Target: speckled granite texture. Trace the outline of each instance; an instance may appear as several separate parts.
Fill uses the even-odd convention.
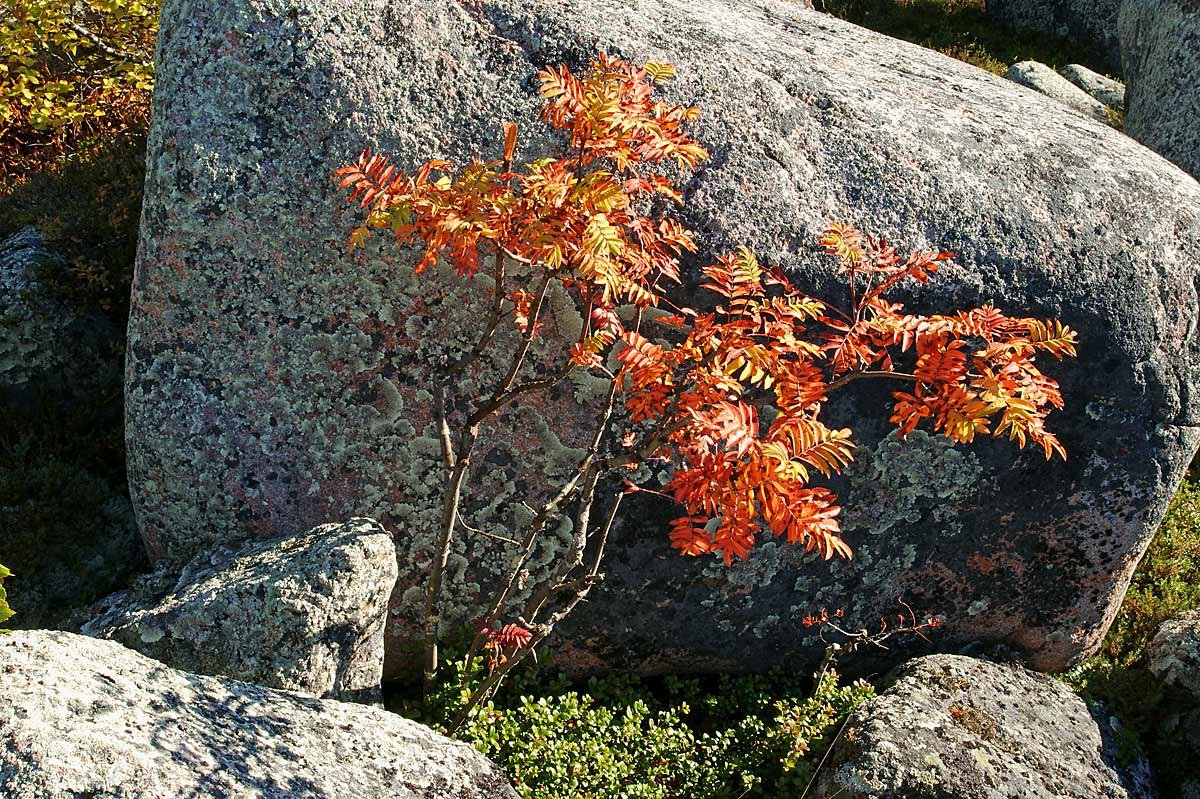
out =
[[[273,688],[346,700],[379,701],[384,654],[384,635],[389,601],[397,576],[397,556],[390,536],[376,521],[357,519],[344,524],[331,524],[280,541],[250,542],[236,551],[224,548],[197,556],[180,571],[161,561],[158,572],[142,580],[137,587],[107,599],[105,612],[82,627],[84,634],[113,639],[168,665],[189,672],[235,678]]]
[[[1195,177],[1200,178],[1200,0],[1128,0],[1121,5],[1119,31],[1126,65],[1127,103],[1125,130],[1128,134],[1175,163]]]
[[[714,156],[686,186],[687,218],[711,253],[743,242],[823,296],[834,286],[830,262],[814,247],[817,231],[830,220],[848,220],[906,246],[957,250],[961,262],[918,293],[913,308],[929,311],[991,301],[1013,313],[1059,317],[1081,333],[1080,360],[1048,368],[1061,381],[1069,410],[1051,418],[1071,456],[1065,464],[996,440],[954,450],[944,440],[918,434],[903,446],[889,436],[888,386],[854,386],[828,407],[829,422],[854,427],[861,445],[855,466],[837,483],[854,560],[825,563],[773,541],[736,566],[679,557],[669,549],[665,526],[674,511],[650,498],[628,503],[611,540],[607,580],[558,634],[560,663],[574,670],[762,669],[819,658],[820,643],[800,619],[814,609],[843,607],[850,625],[873,625],[902,596],[918,610],[947,617],[936,645],[952,652],[975,641],[1002,641],[1025,651],[1038,668],[1055,669],[1096,646],[1199,440],[1196,252],[1200,251],[1200,185],[1103,123],[1077,117],[1047,98],[961,63],[780,0],[417,0],[167,0],[163,9],[146,194],[129,338],[127,409],[131,484],[143,534],[152,556],[181,563],[216,543],[280,535],[357,515],[375,517],[396,533],[401,565],[389,633],[391,665],[401,667],[436,534],[441,469],[428,392],[430,365],[473,342],[482,314],[470,288],[448,281],[446,298],[411,273],[412,256],[377,242],[348,256],[344,242],[351,222],[329,173],[370,144],[410,167],[429,158],[498,154],[502,119],[520,121],[522,158],[548,150],[536,114],[534,71],[548,62],[578,65],[600,49],[634,59],[665,58],[679,65],[669,96],[704,108],[696,133]],[[509,530],[529,514],[520,502],[572,468],[583,444],[579,421],[594,417],[597,385],[585,376],[509,418],[475,472],[466,518],[477,529]],[[503,543],[466,531],[455,540],[446,586],[446,624],[474,619],[507,559]],[[543,537],[531,568],[542,568],[571,537],[568,521]],[[580,321],[570,303],[552,296],[550,326],[568,332]],[[464,377],[460,396],[487,391],[487,373]]]
[[[852,716],[820,775],[814,795],[817,799],[1010,799],[1153,799],[1154,793],[1144,761],[1128,766],[1119,766],[1116,722],[1099,711],[1093,711],[1061,681],[1020,668],[958,656],[942,655],[916,659],[899,667],[888,690],[863,704]]]
[[[517,799],[501,772],[467,744],[452,741],[415,722],[378,708],[301,696],[228,679],[199,676],[168,668],[119,644],[61,632],[18,631],[0,638],[0,797],[7,799],[181,799]]]

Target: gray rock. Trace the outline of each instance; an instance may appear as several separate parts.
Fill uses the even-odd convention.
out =
[[[1006,78],[1018,84],[1034,90],[1072,109],[1080,112],[1100,121],[1108,121],[1110,114],[1105,105],[1076,85],[1046,65],[1035,61],[1025,61],[1011,65],[1006,74]]]
[[[1092,97],[1111,108],[1123,111],[1125,100],[1125,83],[1095,72],[1079,64],[1070,64],[1058,69],[1059,73],[1069,81]]]
[[[331,519],[370,515],[395,532],[402,560],[389,633],[393,665],[412,637],[440,512],[440,460],[428,389],[431,364],[471,344],[481,316],[477,291],[450,281],[449,297],[432,306],[430,278],[412,276],[412,256],[378,240],[349,255],[344,242],[352,220],[329,174],[369,144],[410,167],[431,157],[498,153],[502,119],[519,121],[521,158],[547,151],[532,76],[540,64],[583,61],[601,48],[633,59],[672,59],[681,75],[666,91],[704,108],[696,133],[715,157],[686,187],[686,217],[709,254],[743,243],[823,296],[835,290],[831,265],[814,244],[829,219],[850,220],[903,246],[956,250],[960,263],[914,294],[915,310],[958,308],[989,301],[1021,315],[1058,316],[1081,334],[1081,360],[1048,367],[1062,383],[1068,409],[1050,419],[1071,454],[1066,463],[996,440],[958,449],[933,436],[889,437],[887,386],[848,389],[828,409],[830,421],[856,430],[858,461],[837,489],[854,560],[828,562],[772,541],[735,566],[677,556],[665,536],[674,509],[649,497],[630,497],[611,539],[606,581],[561,631],[560,663],[571,669],[759,668],[818,660],[824,647],[800,619],[815,609],[844,607],[848,623],[863,626],[895,610],[896,596],[947,619],[936,645],[952,650],[979,639],[1024,649],[1039,668],[1056,669],[1097,644],[1200,439],[1196,254],[1200,249],[1200,186],[1117,131],[979,69],[780,0],[418,0],[169,0],[163,8],[148,178],[130,327],[127,408],[131,487],[152,556],[182,563],[215,543],[277,535]],[[471,527],[501,532],[523,519],[529,488],[563,479],[586,448],[585,428],[595,417],[596,384],[583,377],[510,418],[476,463],[466,509]],[[442,611],[447,627],[474,619],[507,562],[504,543],[465,531],[454,542]],[[531,568],[542,569],[572,536],[566,521],[541,541]],[[459,381],[463,399],[486,392],[495,374],[483,373]],[[570,329],[571,305],[554,297],[555,321]]]
[[[0,796],[10,799],[74,799],[85,795],[110,799],[415,799],[515,799],[516,795],[501,773],[470,746],[448,739],[419,724],[378,708],[306,697],[227,679],[199,676],[172,669],[112,642],[49,631],[19,631],[0,637]]]
[[[18,614],[11,623],[21,627],[65,625],[71,612],[122,586],[132,572],[145,567],[145,557],[129,499],[124,494],[124,477],[96,465],[95,453],[120,442],[122,393],[121,353],[114,326],[98,311],[74,306],[47,287],[57,272],[66,268],[66,260],[48,248],[39,230],[28,226],[0,242],[0,562],[14,571],[10,600]],[[76,447],[86,453],[76,459],[71,430],[93,439]]]
[[[1122,4],[1120,19],[1121,46],[1126,62],[1127,102],[1125,132],[1194,176],[1200,178],[1200,3],[1195,0],[1128,0]]]
[[[330,524],[281,541],[253,542],[236,551],[225,549],[199,556],[187,564],[164,595],[164,583],[172,577],[162,569],[135,589],[109,598],[105,612],[82,627],[84,634],[113,639],[174,668],[195,673],[229,677],[294,692],[357,701],[378,701],[383,667],[383,639],[389,599],[397,577],[396,552],[389,533],[370,519],[356,519],[344,524]]]
[[[1122,0],[986,0],[987,11],[990,17],[1001,25],[1017,30],[1032,30],[1070,40],[1073,44],[1091,49],[1097,58],[1104,62],[1106,68],[1119,72],[1122,65],[1122,54],[1116,25]]]
[[[0,397],[11,402],[30,400],[27,393],[40,389],[49,389],[73,399],[119,382],[120,376],[116,360],[110,356],[116,340],[111,325],[100,315],[72,308],[57,298],[42,285],[40,272],[66,269],[65,259],[47,248],[40,232],[30,225],[0,242]],[[44,402],[44,392],[35,399]]]
[[[1167,684],[1184,689],[1200,703],[1200,610],[1185,613],[1162,624],[1156,633],[1147,650],[1148,667],[1153,674]]]
[[[1001,665],[959,656],[943,655],[919,658],[899,668],[889,689],[858,707],[829,758],[815,791],[816,799],[932,799],[951,796],[966,799],[1084,799],[1153,796],[1145,770],[1132,773],[1118,767],[1115,730],[1108,719],[1094,717],[1083,701],[1061,682],[1016,666]]]

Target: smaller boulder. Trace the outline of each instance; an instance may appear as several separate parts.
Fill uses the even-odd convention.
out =
[[[957,655],[937,655],[910,660],[896,671],[889,689],[859,707],[839,739],[820,778],[816,794],[819,799],[930,799],[951,796],[967,799],[1098,799],[1125,799],[1152,796],[1147,773],[1130,773],[1117,766],[1114,722],[1093,716],[1087,705],[1062,682],[1019,666],[998,664]]]
[[[43,402],[50,391],[63,400],[83,397],[119,382],[121,374],[113,326],[100,314],[70,307],[47,289],[42,278],[45,272],[66,269],[66,260],[47,248],[40,231],[30,225],[0,242],[0,397],[10,401]]]
[[[1180,743],[1192,751],[1192,762],[1197,762],[1200,751],[1200,610],[1194,610],[1162,623],[1146,650],[1147,666],[1151,673],[1161,681],[1166,689],[1161,706],[1163,711],[1159,719],[1160,733],[1163,739]],[[1188,764],[1183,766],[1185,783],[1194,785],[1192,794],[1185,788],[1180,794],[1187,799],[1200,799],[1200,768]]]
[[[1092,97],[1107,106],[1120,111],[1124,111],[1125,95],[1125,84],[1119,81],[1097,73],[1079,64],[1069,64],[1059,69],[1059,74]]]
[[[228,679],[200,676],[172,669],[112,642],[52,631],[18,631],[0,637],[0,797],[7,799],[74,799],[87,796],[108,799],[267,799],[517,799],[503,774],[469,745],[453,741],[420,724],[378,708],[301,696]]]
[[[1153,638],[1147,650],[1148,664],[1150,671],[1167,685],[1184,689],[1195,701],[1200,701],[1200,609],[1185,613],[1162,624]]]
[[[1109,123],[1111,115],[1104,104],[1094,98],[1046,65],[1036,61],[1024,61],[1012,65],[1004,77],[1018,84],[1034,90],[1050,98],[1067,107],[1103,122]]]
[[[101,614],[81,627],[85,635],[116,640],[171,667],[200,674],[219,675],[304,694],[367,702],[378,700],[383,666],[383,638],[388,604],[397,576],[396,552],[390,534],[373,519],[352,519],[349,523],[325,525],[288,539],[249,543],[237,550],[223,548],[189,561],[181,574],[158,570],[130,590],[104,600]]]

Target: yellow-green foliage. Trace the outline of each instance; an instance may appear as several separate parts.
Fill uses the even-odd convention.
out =
[[[1183,611],[1200,608],[1200,483],[1184,482],[1170,505],[1159,532],[1136,571],[1117,617],[1106,639],[1102,652],[1105,658],[1120,666],[1135,666],[1142,660],[1145,648],[1161,623]]]
[[[131,133],[113,136],[83,152],[70,153],[21,180],[6,193],[0,191],[0,237],[10,235],[26,225],[35,225],[44,235],[48,248],[68,259],[68,270],[52,270],[38,276],[42,284],[77,308],[100,307],[122,330],[125,324],[136,245],[144,176],[145,136]]]
[[[1056,67],[1071,63],[1080,63],[1102,73],[1106,71],[1089,50],[1070,40],[1030,31],[1013,32],[998,25],[987,16],[984,0],[815,0],[816,7],[854,23],[943,53],[1002,76],[1011,64],[1025,60],[1037,60]]]
[[[4,578],[11,576],[11,572],[4,566],[0,564],[0,625],[15,614],[7,604],[7,594],[3,584]],[[1,629],[0,632],[7,632]]]
[[[64,153],[79,150],[93,140],[117,132],[144,127],[153,80],[152,52],[157,26],[158,0],[10,0],[0,12],[0,158],[5,179],[22,173],[35,164],[47,162]]]
[[[840,685],[837,675],[828,671],[816,686],[781,672],[762,675],[645,679],[617,674],[576,686],[539,668],[515,673],[511,682],[456,734],[503,769],[523,799],[562,799],[566,797],[628,797],[632,799],[744,799],[803,795],[821,760],[841,732],[848,714],[875,692],[864,680]],[[465,695],[458,663],[426,703],[395,697],[388,703],[396,710],[442,729],[455,716]]]

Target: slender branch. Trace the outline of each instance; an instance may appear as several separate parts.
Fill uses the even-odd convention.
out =
[[[594,501],[597,484],[600,476],[596,470],[590,469],[585,479],[580,494],[579,506],[576,515],[570,551],[561,555],[540,589],[532,593],[520,614],[525,619],[534,619],[550,596],[561,589],[568,575],[582,563],[587,541],[591,511]]]
[[[447,563],[454,530],[457,524],[463,486],[469,469],[475,436],[474,431],[467,428],[460,439],[459,456],[452,469],[448,479],[438,539],[434,552],[429,581],[426,590],[424,613],[424,632],[425,660],[423,672],[423,683],[426,694],[431,691],[438,667],[438,635],[441,615],[437,612],[437,603]]]
[[[505,288],[506,272],[503,248],[497,245],[493,269],[494,295],[489,322],[472,350],[448,366],[443,376],[443,382],[448,383],[480,358],[492,341],[504,316],[503,304],[505,297]]]
[[[145,60],[145,54],[139,54],[113,47],[97,34],[77,21],[68,17],[63,20],[65,25],[74,32],[86,40],[93,46],[113,59],[141,62]]]
[[[920,379],[915,375],[907,373],[884,371],[854,371],[834,380],[827,386],[826,391],[830,392],[840,388],[849,383],[859,379],[869,378],[876,379],[901,379],[916,382]]]
[[[467,420],[467,426],[476,428],[486,419],[512,401],[509,395],[528,354],[551,276],[547,273],[540,279],[534,303],[531,307],[527,327],[509,369],[490,399],[478,408]],[[533,381],[538,383],[535,388],[545,387],[538,381]],[[522,393],[532,389],[522,388]]]
[[[474,527],[469,524],[464,520],[460,516],[458,524],[467,531],[516,546],[520,543],[519,541]]]
[[[611,380],[605,408],[601,416],[589,447],[571,479],[562,487],[557,495],[544,505],[526,527],[520,550],[514,556],[508,576],[494,600],[468,650],[466,661],[468,670],[482,646],[484,631],[490,628],[500,616],[527,560],[531,556],[536,539],[550,519],[567,500],[573,497],[581,483],[590,486],[583,499],[590,505],[588,494],[594,494],[595,485],[605,471],[596,466],[596,459],[614,409],[616,395],[620,387],[615,375]]]
[[[439,440],[443,464],[448,473],[455,469],[456,455],[451,438],[451,431],[448,422],[446,404],[446,386],[445,382],[440,382],[435,386],[434,397],[435,415],[439,431]]]

